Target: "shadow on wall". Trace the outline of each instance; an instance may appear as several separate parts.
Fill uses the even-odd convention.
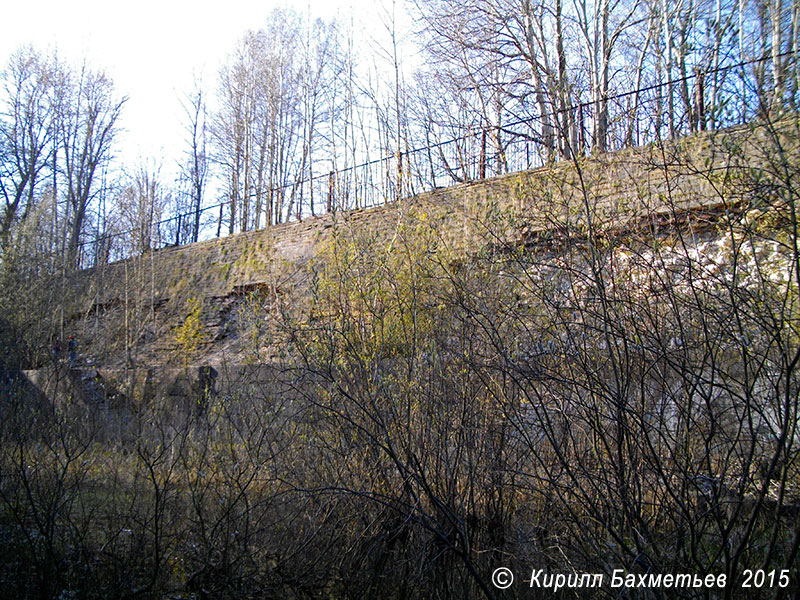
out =
[[[202,414],[208,401],[218,394],[219,371],[214,366],[206,365],[183,368],[168,368],[135,370],[113,369],[69,369],[66,364],[33,370],[12,370],[0,371],[0,398],[10,402],[23,402],[39,410],[52,409],[63,404],[76,402],[91,407],[103,407],[115,410],[134,408],[137,404],[149,402],[155,399],[162,399],[177,407],[188,401]]]

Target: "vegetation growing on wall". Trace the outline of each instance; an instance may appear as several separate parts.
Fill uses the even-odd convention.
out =
[[[184,365],[187,365],[196,357],[197,353],[205,339],[201,317],[203,309],[203,301],[196,297],[190,297],[187,303],[187,307],[188,311],[182,323],[174,329],[174,339],[177,351]]]
[[[119,596],[354,598],[572,598],[575,591],[527,587],[532,571],[603,574],[603,586],[577,591],[581,597],[609,597],[611,573],[725,575],[725,587],[625,591],[629,597],[744,597],[744,569],[789,570],[788,583],[760,589],[764,597],[791,598],[800,590],[796,568],[800,547],[800,490],[798,253],[796,215],[798,165],[780,159],[800,137],[796,120],[775,130],[747,168],[731,167],[730,179],[708,203],[715,211],[684,210],[676,197],[622,232],[604,217],[606,208],[595,194],[603,173],[548,199],[549,236],[530,235],[537,223],[491,209],[480,218],[485,241],[469,254],[453,251],[447,233],[421,209],[399,218],[388,238],[340,222],[306,267],[310,285],[301,290],[253,289],[238,306],[237,321],[261,356],[268,345],[282,349],[269,364],[236,371],[218,364],[223,387],[205,370],[192,398],[158,397],[127,407],[34,401],[25,386],[9,386],[0,421],[0,501],[4,541],[0,579],[12,597]],[[195,298],[175,336],[185,357],[197,350],[204,304]],[[501,565],[519,578],[501,593],[491,575]],[[647,207],[652,198],[638,197],[631,204]]]
[[[399,599],[796,597],[800,595],[800,241],[797,210],[800,185],[800,2],[779,0],[695,1],[417,0],[421,64],[412,76],[405,61],[394,3],[384,12],[385,48],[357,49],[358,27],[281,8],[239,40],[210,91],[198,81],[186,104],[186,150],[181,191],[163,182],[158,160],[117,169],[113,160],[126,102],[105,72],[26,46],[8,58],[0,80],[0,598],[180,598]],[[619,570],[633,578],[688,574],[703,586],[613,589],[609,578]],[[542,589],[535,574],[605,577],[592,589]],[[153,368],[176,362],[181,375],[164,384]],[[506,590],[492,576],[502,566],[517,576]],[[747,569],[775,575],[745,589]],[[120,368],[114,378],[99,372],[109,364]]]

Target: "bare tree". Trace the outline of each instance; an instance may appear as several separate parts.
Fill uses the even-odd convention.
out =
[[[332,99],[346,72],[339,38],[340,34],[336,23],[318,19],[311,21],[309,16],[309,22],[304,24],[304,39],[300,81],[302,113],[302,153],[294,179],[293,193],[291,201],[297,218],[301,217],[303,204],[307,202],[311,214],[315,215],[314,196],[314,167],[316,160],[322,156],[322,146],[326,137],[330,138],[335,132],[324,132],[325,125],[339,121],[339,114],[343,111]],[[295,199],[294,190],[298,191],[299,197]],[[287,211],[290,216],[293,211],[291,207]]]
[[[160,166],[156,161],[142,161],[134,170],[125,174],[124,178],[119,184],[114,210],[115,215],[111,217],[117,231],[115,237],[125,246],[126,254],[138,255],[157,248],[167,239],[166,231],[161,230],[161,223],[171,200],[169,191],[161,180]]]
[[[602,0],[598,3],[581,2],[577,0],[573,0],[577,21],[584,47],[583,54],[589,67],[591,98],[594,105],[594,147],[602,153],[608,149],[609,115],[608,99],[610,88],[611,64],[621,37],[628,28],[645,20],[640,13],[641,2],[634,0],[626,4],[618,1]]]
[[[39,199],[41,185],[44,173],[48,166],[52,169],[52,145],[54,138],[54,116],[53,93],[55,64],[53,58],[48,58],[30,47],[25,47],[13,54],[6,69],[3,73],[5,105],[0,121],[0,188],[4,201],[3,212],[0,218],[0,254],[5,255],[10,248],[12,226],[18,221],[24,221]]]
[[[569,156],[575,135],[574,116],[566,110],[573,100],[574,84],[568,68],[570,60],[563,3],[557,1],[554,6],[544,2],[498,0],[490,2],[471,2],[466,5],[453,3],[419,3],[427,27],[428,49],[437,60],[467,77],[461,77],[477,95],[487,130],[498,139],[503,127],[502,118],[498,113],[512,114],[512,121],[532,117],[538,126],[526,132],[543,145],[546,160],[552,160],[556,155]]]
[[[65,73],[57,89],[59,105],[58,113],[59,139],[63,163],[63,173],[68,209],[67,221],[69,229],[66,242],[66,257],[68,265],[77,266],[79,259],[78,251],[90,204],[96,196],[98,188],[96,179],[102,167],[110,160],[112,143],[117,130],[116,125],[126,99],[117,97],[114,91],[113,82],[102,71],[93,71],[84,64],[77,73]]]
[[[184,179],[189,183],[191,202],[190,210],[193,214],[190,240],[197,243],[199,237],[201,213],[208,172],[208,161],[206,149],[207,131],[207,113],[202,82],[195,78],[193,90],[182,103],[187,120],[186,127],[188,149],[186,153],[186,158],[181,168]]]
[[[239,43],[230,63],[220,74],[220,110],[216,116],[213,130],[217,160],[223,167],[227,181],[230,216],[229,230],[247,230],[261,225],[263,217],[267,225],[284,219],[284,193],[290,181],[290,170],[295,160],[302,129],[298,100],[300,67],[294,47],[298,40],[299,29],[298,14],[278,12],[273,14],[266,29],[249,32]]]

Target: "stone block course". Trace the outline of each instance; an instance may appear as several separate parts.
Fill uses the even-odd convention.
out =
[[[112,338],[127,307],[128,314],[160,316],[161,325],[145,333],[152,338],[162,340],[162,348],[147,359],[161,362],[169,345],[169,332],[184,315],[189,298],[202,298],[209,304],[207,317],[224,325],[224,316],[210,314],[219,301],[260,285],[302,286],[307,264],[334,234],[367,237],[377,243],[387,244],[402,228],[425,221],[435,226],[440,237],[452,250],[468,255],[488,245],[518,244],[527,240],[545,239],[564,231],[594,230],[618,232],[641,226],[646,220],[657,221],[662,228],[681,221],[680,214],[697,210],[712,215],[751,201],[743,174],[767,165],[772,158],[764,149],[783,139],[783,149],[798,164],[798,117],[791,117],[773,127],[749,126],[704,134],[674,142],[582,158],[578,160],[431,191],[382,206],[333,213],[179,247],[172,247],[80,272],[69,280],[70,295],[79,301],[71,308],[71,318],[88,327],[89,315],[95,315],[94,334],[101,328]]]

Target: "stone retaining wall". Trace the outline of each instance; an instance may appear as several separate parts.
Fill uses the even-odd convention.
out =
[[[339,212],[180,247],[169,248],[81,272],[67,282],[65,295],[70,326],[80,337],[89,364],[123,364],[133,345],[147,349],[139,353],[138,364],[174,364],[170,331],[186,316],[190,298],[205,299],[203,316],[213,333],[208,350],[211,354],[234,298],[261,285],[295,289],[304,285],[307,263],[332,235],[369,236],[375,243],[388,244],[403,228],[424,221],[435,224],[443,243],[467,255],[489,245],[511,244],[557,235],[559,229],[619,232],[641,226],[643,219],[656,222],[663,228],[674,227],[687,211],[723,212],[750,203],[749,174],[766,166],[776,158],[776,147],[798,164],[798,117],[791,118],[774,127],[752,126],[708,133],[670,143],[628,150],[441,189],[378,207]],[[147,319],[152,322],[144,331],[135,328]]]

